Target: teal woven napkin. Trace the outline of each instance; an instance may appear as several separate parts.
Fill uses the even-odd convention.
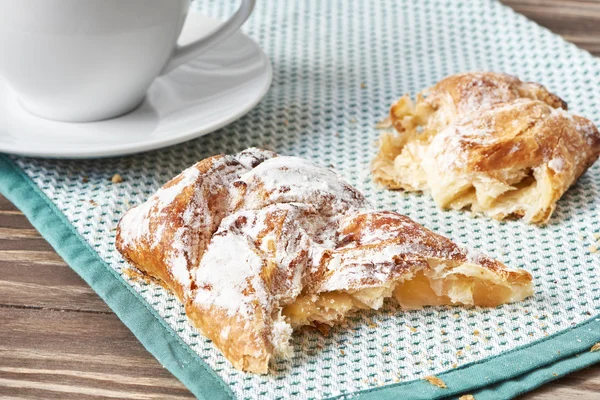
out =
[[[596,235],[600,233],[600,168],[595,165],[561,200],[548,226],[538,227],[515,221],[501,223],[463,213],[439,211],[428,196],[387,191],[375,185],[369,177],[369,162],[376,152],[376,122],[386,116],[389,105],[402,94],[416,92],[455,72],[475,70],[502,71],[544,84],[567,101],[571,109],[600,123],[600,63],[595,58],[496,2],[485,0],[373,1],[321,0],[303,1],[261,0],[243,30],[266,50],[274,66],[274,84],[265,99],[246,116],[222,130],[182,145],[130,157],[83,161],[49,160],[0,156],[0,190],[23,211],[69,264],[96,290],[153,355],[200,398],[278,399],[333,398],[344,396],[379,399],[435,398],[470,393],[477,399],[508,398],[574,370],[600,361],[600,352],[589,351],[600,338],[600,253],[595,253]],[[293,338],[294,358],[275,362],[272,375],[259,376],[237,372],[187,320],[182,305],[160,286],[132,280],[122,272],[128,267],[114,247],[115,226],[124,212],[147,197],[182,169],[211,154],[236,152],[250,146],[265,147],[286,154],[302,156],[336,168],[348,181],[359,188],[378,207],[402,212],[431,229],[483,251],[513,267],[527,269],[534,275],[535,295],[528,300],[491,309],[439,307],[403,312],[388,303],[381,312],[364,312],[350,319],[348,327],[334,329],[328,337],[306,331]],[[210,16],[224,18],[234,11],[237,2],[199,1],[194,6]],[[435,374],[448,385],[441,389],[422,379]],[[115,185],[109,178],[117,172],[126,180]]]

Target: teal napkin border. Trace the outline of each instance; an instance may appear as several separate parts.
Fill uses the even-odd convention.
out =
[[[152,355],[174,375],[198,398],[207,400],[235,398],[229,387],[196,353],[192,351],[143,299],[113,269],[108,266],[31,179],[6,156],[0,153],[0,192],[20,209],[32,224],[74,271],[78,273],[107,304]],[[584,322],[535,342],[437,375],[449,387],[445,389],[438,388],[422,380],[415,380],[370,389],[348,395],[361,400],[424,399],[434,399],[469,393],[474,395],[477,400],[508,399],[531,390],[545,383],[600,361],[600,352],[590,352],[590,348],[600,340],[600,313]],[[343,395],[330,399],[342,399]]]

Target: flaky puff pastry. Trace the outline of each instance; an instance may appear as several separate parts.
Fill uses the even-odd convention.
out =
[[[439,207],[457,209],[469,208],[494,218],[519,217],[530,223],[544,223],[548,221],[559,198],[598,157],[600,150],[600,134],[591,121],[566,112],[566,103],[539,84],[524,82],[510,75],[495,73],[467,73],[448,77],[423,94],[419,94],[414,104],[407,95],[391,106],[390,121],[394,130],[381,134],[379,152],[371,165],[375,180],[389,188],[430,192]]]
[[[201,258],[213,234],[228,211],[229,194],[228,185],[238,179],[241,174],[254,168],[266,159],[274,157],[275,153],[269,151],[253,149],[233,156],[227,155],[218,155],[204,159],[169,181],[144,203],[129,210],[119,223],[116,240],[117,247],[126,260],[151,277],[158,279],[178,297],[184,303],[192,288],[191,271],[198,266]]]
[[[407,309],[433,305],[474,305],[491,306],[524,299],[532,294],[531,275],[523,270],[511,270],[501,263],[481,254],[472,252],[394,212],[374,211],[361,193],[345,182],[334,172],[297,157],[271,156],[250,148],[245,155],[260,152],[250,168],[243,164],[236,173],[221,167],[225,158],[235,165],[240,155],[212,159],[210,167],[197,169],[203,171],[202,178],[184,186],[189,170],[166,185],[165,190],[180,184],[180,192],[171,199],[160,193],[162,208],[156,208],[156,198],[152,197],[148,204],[133,209],[120,221],[117,248],[139,269],[159,279],[184,280],[169,287],[187,287],[182,297],[188,317],[215,345],[236,368],[255,373],[268,373],[270,360],[277,357],[289,357],[293,350],[290,343],[292,332],[304,326],[331,326],[342,321],[350,314],[363,309],[379,309],[387,297]],[[213,227],[209,242],[176,234],[182,227],[182,218],[187,221],[184,226],[200,226],[207,232]],[[187,264],[187,274],[171,272],[180,267],[172,254],[173,249],[182,249],[184,254],[200,254]],[[149,244],[158,234],[172,243],[156,249]],[[129,224],[145,220],[142,228],[133,228]],[[214,209],[226,210],[218,215],[206,216]],[[216,182],[209,191],[202,189],[208,182]],[[195,201],[189,201],[189,191],[195,192]],[[224,193],[215,204],[213,195],[220,193]],[[160,258],[158,250],[170,255]]]

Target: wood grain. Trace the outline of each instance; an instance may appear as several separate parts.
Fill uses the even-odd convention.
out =
[[[96,399],[105,398],[144,399],[184,399],[193,398],[186,388],[152,357],[85,282],[58,257],[50,246],[33,228],[22,214],[6,199],[0,195],[0,399]],[[596,55],[600,55],[600,1],[524,0],[503,0],[504,3]],[[530,400],[556,400],[561,399],[596,400],[600,398],[600,365],[596,365],[545,385],[541,388],[522,397]]]
[[[600,1],[596,0],[502,0],[501,2],[533,20],[539,24],[562,36],[567,40],[572,42],[595,55],[600,57]]]

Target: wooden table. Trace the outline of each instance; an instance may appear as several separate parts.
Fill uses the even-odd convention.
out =
[[[61,259],[12,204],[0,195],[0,398],[78,399],[97,398],[175,399],[193,398],[186,388],[151,356],[103,302]],[[600,57],[600,0],[503,0],[506,4]],[[529,399],[600,399],[600,364],[553,382],[523,397]]]

